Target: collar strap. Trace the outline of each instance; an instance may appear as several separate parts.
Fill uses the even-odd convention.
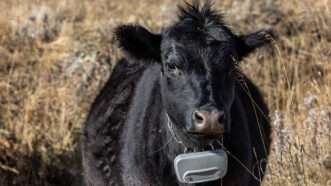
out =
[[[177,143],[184,145],[183,141],[179,139],[179,137],[175,134],[174,129],[173,123],[172,123],[170,118],[168,114],[169,113],[166,113],[167,121],[167,125],[171,135]]]

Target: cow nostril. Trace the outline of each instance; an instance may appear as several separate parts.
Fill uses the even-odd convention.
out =
[[[195,111],[194,114],[194,116],[193,116],[196,123],[198,124],[202,124],[204,122],[204,118],[203,114],[197,111]]]
[[[226,120],[224,112],[222,112],[219,114],[218,121],[220,124],[224,124],[225,122],[225,118]]]

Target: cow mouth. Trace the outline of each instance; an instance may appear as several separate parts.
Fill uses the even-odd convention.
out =
[[[219,137],[223,135],[217,133],[211,134],[206,135],[206,134],[199,133],[187,132],[189,135],[195,138],[205,140],[203,139],[208,140],[216,140],[221,138]]]
[[[220,140],[223,138],[223,133],[205,133],[193,132],[185,131],[186,135],[190,137],[189,138],[193,139],[194,141],[198,141],[202,143],[208,143],[208,144],[215,141]]]
[[[221,149],[223,148],[223,135],[217,134],[207,134],[209,135],[198,133],[186,133],[187,139],[190,145],[189,146],[189,152],[196,152],[212,150]]]
[[[186,152],[197,152],[208,151],[220,149],[224,149],[223,144],[221,139],[215,139],[213,140],[207,140],[202,142],[201,140],[198,144],[197,144],[192,147],[187,147]]]

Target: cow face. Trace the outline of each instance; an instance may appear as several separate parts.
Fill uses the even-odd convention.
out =
[[[238,56],[235,46],[235,41],[232,35],[220,34],[220,38],[216,38],[209,33],[195,28],[195,25],[188,20],[187,22],[182,22],[169,28],[162,33],[161,51],[162,67],[162,79],[161,83],[164,103],[171,119],[175,123],[193,138],[216,138],[229,131],[231,120],[230,112],[234,99],[235,93],[236,63]],[[218,31],[223,32],[223,30]]]
[[[120,26],[115,33],[121,47],[129,56],[139,60],[159,63],[162,67],[160,72],[161,76],[162,97],[166,111],[173,122],[185,138],[191,141],[209,141],[207,140],[218,138],[231,129],[231,118],[230,111],[235,98],[236,80],[238,72],[237,64],[242,58],[246,56],[252,51],[270,41],[271,31],[265,30],[246,35],[238,36],[232,33],[230,29],[223,23],[221,15],[211,9],[209,3],[201,7],[197,5],[188,5],[184,8],[180,8],[179,20],[171,26],[165,29],[159,34],[153,34],[146,29],[140,26]]]

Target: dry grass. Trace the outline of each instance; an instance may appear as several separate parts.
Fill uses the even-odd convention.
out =
[[[81,176],[79,150],[79,138],[80,130],[90,103],[109,75],[113,62],[119,57],[112,44],[111,30],[120,23],[141,23],[155,32],[175,18],[176,3],[170,0],[147,0],[136,3],[126,0],[116,2],[104,0],[61,0],[57,1],[47,0],[2,0],[0,4],[0,76],[0,185],[80,185]],[[271,109],[274,130],[272,151],[267,175],[263,185],[267,186],[271,185],[290,186],[298,185],[317,186],[331,185],[331,63],[331,0],[304,0],[282,1],[223,0],[215,3],[218,8],[226,11],[226,19],[230,26],[241,32],[253,31],[258,28],[273,27],[279,35],[272,52],[268,48],[260,50],[245,60],[241,67],[261,88]]]

